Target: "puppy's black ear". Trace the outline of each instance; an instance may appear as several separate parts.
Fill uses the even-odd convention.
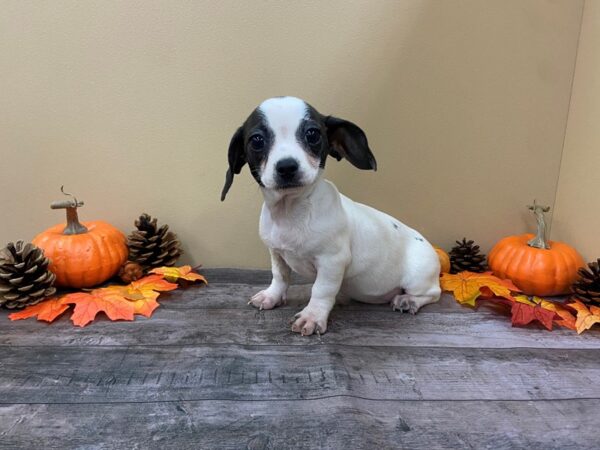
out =
[[[377,164],[374,156],[369,148],[367,138],[365,134],[358,126],[351,122],[331,116],[327,116],[324,121],[327,128],[327,135],[330,147],[329,154],[339,161],[342,157],[346,159],[356,167],[365,170],[377,170]]]
[[[228,157],[229,167],[226,173],[225,182],[221,195],[221,201],[224,201],[225,197],[233,182],[234,174],[239,174],[243,166],[246,162],[244,149],[243,136],[243,127],[239,127],[234,134],[231,139],[228,151]]]

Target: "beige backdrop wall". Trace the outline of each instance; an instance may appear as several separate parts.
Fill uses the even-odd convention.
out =
[[[433,242],[448,248],[455,238],[472,237],[487,250],[499,237],[534,227],[523,205],[534,199],[551,204],[555,195],[582,10],[582,1],[356,1],[261,2],[257,1],[1,1],[0,6],[0,134],[2,211],[0,241],[32,238],[35,233],[61,220],[60,213],[47,208],[58,196],[61,183],[84,200],[83,219],[106,219],[126,231],[143,210],[169,223],[185,243],[186,261],[211,266],[267,267],[267,254],[256,234],[261,195],[246,169],[235,182],[225,203],[218,201],[226,165],[226,148],[231,134],[253,107],[265,97],[287,94],[305,98],[324,113],[333,113],[357,122],[365,129],[378,160],[379,172],[359,172],[346,163],[328,162],[328,177],[350,196],[386,211],[422,231]]]
[[[600,255],[600,128],[598,124],[600,116],[600,1],[587,1],[585,5],[568,123],[556,202],[556,206],[551,235],[553,239],[564,240],[573,244],[579,249],[587,261],[596,260]]]

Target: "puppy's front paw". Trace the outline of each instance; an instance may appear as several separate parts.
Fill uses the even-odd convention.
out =
[[[310,305],[294,316],[292,327],[292,331],[299,333],[304,336],[312,335],[313,333],[322,334],[326,332],[327,328],[328,313],[315,308],[311,308]]]
[[[250,299],[248,303],[261,310],[272,309],[285,301],[285,295],[276,296],[267,289],[257,293]]]

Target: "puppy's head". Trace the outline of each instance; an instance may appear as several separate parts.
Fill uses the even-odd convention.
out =
[[[304,189],[316,182],[329,154],[339,160],[343,157],[358,168],[365,170],[376,170],[376,161],[369,148],[366,136],[360,128],[351,122],[331,116],[323,116],[311,106],[298,98],[290,97],[278,97],[266,100],[254,110],[232,137],[228,152],[229,167],[221,197],[223,201],[233,181],[234,174],[239,174],[244,164],[248,163],[251,173],[262,188],[278,192],[281,196]]]

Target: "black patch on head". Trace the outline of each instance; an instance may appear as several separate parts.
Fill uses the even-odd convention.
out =
[[[327,139],[327,130],[321,114],[314,108],[307,103],[307,112],[305,117],[300,123],[296,132],[296,138],[298,142],[306,152],[319,159],[319,166],[322,170],[325,166],[326,159],[329,152],[329,143]],[[318,141],[314,141],[314,133],[318,133]]]
[[[397,224],[393,222],[392,223],[393,227],[396,229],[398,229],[399,228]]]
[[[251,174],[260,185],[263,186],[260,177],[260,165],[266,159],[274,141],[274,134],[268,126],[265,118],[261,111],[257,108],[250,115],[243,124],[234,134],[231,140],[228,153],[229,169],[227,170],[225,184],[222,191],[221,198],[222,202],[233,182],[234,175],[239,174],[244,164],[248,163]],[[254,150],[250,144],[250,141],[255,134],[261,136],[264,141],[264,147],[259,150]]]
[[[419,237],[415,237],[415,239],[421,242],[424,242],[424,239]]]
[[[246,154],[246,158],[251,172],[256,181],[262,186],[263,185],[260,179],[260,167],[262,162],[266,160],[274,142],[274,134],[268,125],[263,113],[257,107],[247,119],[243,125],[244,131],[244,149]],[[259,151],[254,150],[251,145],[250,140],[255,135],[261,135],[265,144],[263,149]]]

